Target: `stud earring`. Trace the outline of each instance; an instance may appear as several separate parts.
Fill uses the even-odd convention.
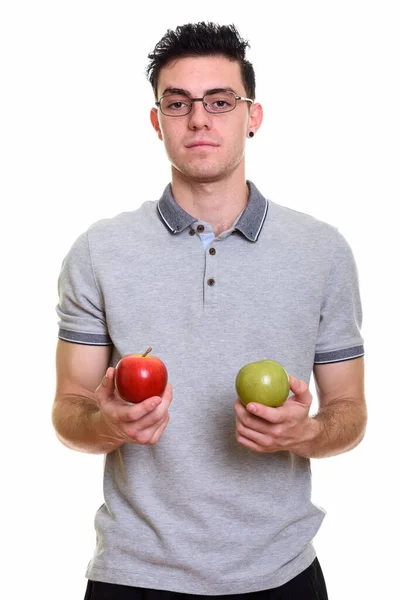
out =
[[[252,137],[254,136],[254,132],[252,131],[249,132],[249,137],[253,138]]]

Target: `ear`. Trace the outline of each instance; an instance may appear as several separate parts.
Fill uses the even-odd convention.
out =
[[[153,107],[151,110],[150,115],[150,119],[153,127],[157,133],[158,136],[160,140],[164,140],[163,139],[162,133],[158,117],[158,113],[157,109]]]
[[[249,117],[248,131],[253,131],[254,133],[258,130],[262,123],[263,117],[263,110],[261,104],[257,103],[253,103],[250,108]]]

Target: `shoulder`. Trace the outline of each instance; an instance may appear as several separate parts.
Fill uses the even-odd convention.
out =
[[[275,234],[280,236],[287,241],[291,239],[294,244],[297,243],[302,247],[308,245],[315,249],[320,248],[329,249],[329,253],[335,251],[341,234],[336,226],[321,220],[310,214],[296,210],[269,200],[268,205],[268,220]]]
[[[269,211],[271,214],[271,219],[274,223],[290,230],[300,228],[301,231],[320,234],[321,233],[336,238],[338,230],[336,226],[321,220],[310,214],[293,209],[277,203],[275,202],[269,201]]]
[[[122,240],[127,236],[131,237],[133,234],[137,234],[148,228],[154,220],[154,214],[156,210],[157,201],[146,201],[137,209],[120,213],[112,217],[102,219],[94,223],[88,228],[86,233],[90,243],[103,242],[106,240],[110,242],[113,240]]]
[[[85,230],[81,232],[73,242],[64,261],[68,260],[73,262],[92,261],[94,257],[106,258],[113,250],[122,250],[128,246],[132,246],[133,242],[140,244],[145,242],[151,233],[157,222],[156,211],[157,213],[157,201],[146,201],[137,209],[120,213],[112,217],[102,219],[97,221],[92,224]]]

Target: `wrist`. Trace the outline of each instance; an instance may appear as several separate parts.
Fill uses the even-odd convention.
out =
[[[296,454],[308,458],[312,458],[315,452],[315,448],[319,438],[320,438],[322,427],[321,423],[313,417],[308,417],[304,425],[303,433],[303,437],[302,441],[298,444],[296,444],[292,451]]]
[[[102,412],[99,410],[92,414],[93,426],[96,432],[100,444],[105,454],[113,451],[123,445],[123,441],[111,424],[107,420]]]

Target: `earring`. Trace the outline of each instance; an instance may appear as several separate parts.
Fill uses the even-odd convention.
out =
[[[254,132],[252,131],[249,132],[249,136],[251,139],[254,135]]]

